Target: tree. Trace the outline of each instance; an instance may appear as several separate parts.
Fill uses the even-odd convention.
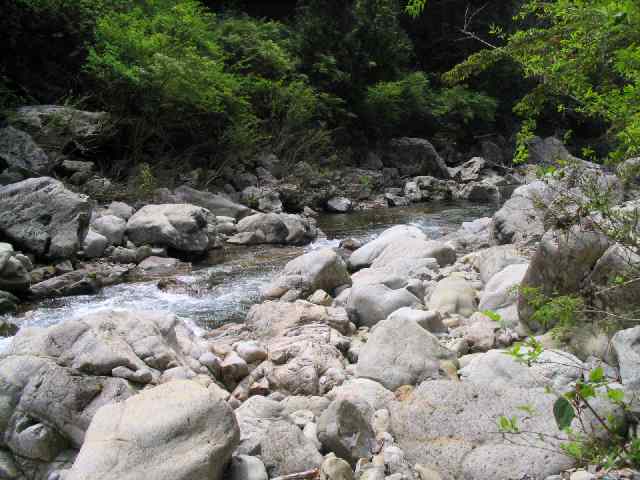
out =
[[[640,153],[640,49],[637,45],[640,38],[640,4],[633,0],[588,0],[584,1],[560,0],[553,1],[527,0],[521,8],[517,20],[521,28],[511,33],[505,33],[499,26],[493,29],[495,40],[483,40],[485,48],[448,72],[444,78],[451,83],[464,82],[471,76],[491,68],[500,60],[507,59],[518,64],[524,76],[536,82],[534,88],[518,102],[514,110],[525,119],[519,137],[518,159],[526,158],[526,144],[536,130],[538,118],[551,109],[560,115],[571,114],[602,121],[608,126],[607,138],[611,148],[611,159],[618,160]]]

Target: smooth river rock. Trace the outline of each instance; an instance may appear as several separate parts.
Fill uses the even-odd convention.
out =
[[[87,432],[85,441],[66,480],[136,480],[143,478],[158,480],[221,480],[224,471],[239,440],[239,428],[231,408],[212,391],[192,381],[174,381],[143,392],[123,402],[102,407],[95,415]]]

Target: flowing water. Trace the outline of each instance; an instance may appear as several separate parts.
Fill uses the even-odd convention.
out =
[[[390,226],[401,224],[412,224],[421,228],[433,239],[460,228],[461,223],[492,214],[496,206],[483,206],[457,203],[441,204],[425,204],[405,208],[379,209],[354,212],[346,215],[323,215],[317,220],[326,237],[304,247],[257,246],[253,247],[230,247],[214,252],[207,261],[195,266],[193,273],[176,277],[183,287],[179,290],[158,288],[158,280],[121,284],[105,288],[97,295],[77,296],[46,300],[30,306],[27,311],[8,319],[21,326],[46,326],[104,309],[137,309],[169,311],[188,319],[201,328],[209,329],[228,321],[242,321],[247,310],[259,300],[259,292],[289,260],[307,251],[319,248],[337,246],[342,238],[354,238],[365,241],[373,238]]]

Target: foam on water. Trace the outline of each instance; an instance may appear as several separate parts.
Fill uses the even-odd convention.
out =
[[[304,247],[289,247],[261,246],[230,249],[215,265],[201,265],[191,274],[178,277],[180,281],[198,288],[199,294],[175,292],[159,289],[156,281],[129,283],[108,287],[96,295],[78,296],[44,300],[25,313],[7,319],[21,326],[48,326],[67,320],[108,309],[168,311],[191,321],[198,327],[209,329],[230,321],[242,322],[250,306],[259,301],[261,289],[269,284],[274,275],[291,259],[305,252],[327,247],[337,247],[341,239],[350,237],[365,241],[372,239],[385,229],[398,224],[413,224],[424,230],[430,238],[435,238],[458,228],[463,222],[491,214],[493,207],[467,205],[426,205],[414,207],[356,212],[346,215],[326,215],[320,218],[319,227],[328,235]],[[0,340],[0,352],[7,341]]]

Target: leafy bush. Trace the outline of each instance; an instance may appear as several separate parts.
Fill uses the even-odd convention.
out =
[[[386,137],[407,134],[407,129],[415,128],[416,124],[423,129],[426,119],[437,120],[441,127],[455,131],[476,120],[492,122],[494,117],[497,104],[496,100],[481,93],[468,90],[460,86],[438,90],[432,89],[424,72],[414,72],[397,81],[387,82],[380,82],[368,88],[364,104],[364,118],[378,134]]]
[[[364,117],[377,133],[387,137],[401,133],[410,123],[424,121],[431,113],[431,94],[429,82],[424,73],[416,72],[400,80],[391,82],[380,82],[368,88],[364,105]]]
[[[518,18],[521,28],[508,35],[498,28],[493,30],[497,37],[496,44],[473,55],[446,75],[449,82],[465,81],[468,77],[490,68],[503,59],[509,59],[519,65],[525,77],[537,83],[521,100],[514,110],[526,120],[523,141],[536,128],[536,120],[551,109],[560,115],[569,114],[606,122],[609,127],[608,138],[613,147],[612,159],[617,160],[640,153],[640,49],[637,45],[640,40],[640,4],[635,0],[595,0],[586,2],[529,0],[522,4]]]

